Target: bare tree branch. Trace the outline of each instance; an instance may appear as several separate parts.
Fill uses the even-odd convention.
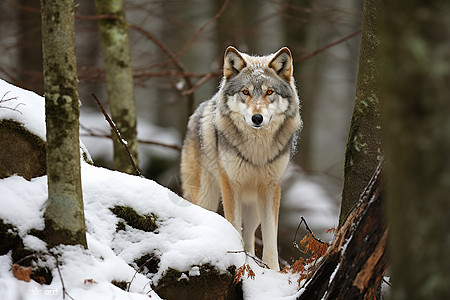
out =
[[[181,152],[181,146],[177,145],[163,143],[150,140],[146,140],[138,139],[138,143],[145,144],[154,145],[168,148],[176,150],[180,152]],[[89,137],[107,138],[112,139],[112,135],[111,134],[101,133],[97,133],[90,130],[89,131],[89,132],[85,134],[80,134],[80,136]]]
[[[223,73],[219,71],[217,72],[213,72],[209,73],[204,76],[199,80],[197,82],[192,88],[183,92],[182,95],[187,95],[191,94],[200,87],[204,84],[210,79],[214,77],[221,76],[219,75]]]
[[[105,15],[89,16],[85,16],[77,14],[75,17],[79,19],[86,20],[92,20],[113,19],[121,22],[125,22],[129,28],[134,30],[144,35],[159,47],[171,60],[178,71],[182,74],[186,73],[184,67],[177,57],[162,41],[158,39],[152,34],[148,31],[137,25],[128,22],[121,19],[114,15]],[[193,94],[188,94],[188,112],[192,113],[194,105],[194,99]],[[185,82],[188,89],[191,89],[193,85],[189,77],[183,75]]]
[[[225,0],[223,4],[217,13],[210,19],[201,26],[196,33],[189,40],[177,54],[178,57],[182,55],[190,46],[192,43],[201,33],[210,23],[218,19],[223,13],[228,5],[229,1],[230,0]]]
[[[315,50],[307,53],[299,57],[293,59],[295,63],[301,62],[318,54],[323,52],[332,47],[344,42],[353,37],[361,33],[361,29],[358,30],[340,39],[322,47]]]
[[[121,143],[128,155],[131,163],[133,167],[137,174],[141,177],[143,177],[143,176],[140,171],[133,158],[133,157],[128,148],[127,143],[121,136],[120,133],[114,123],[104,109],[103,105],[101,103],[98,99],[95,94],[92,94],[92,96],[101,110],[105,118],[108,122],[113,132],[115,133],[118,140]]]

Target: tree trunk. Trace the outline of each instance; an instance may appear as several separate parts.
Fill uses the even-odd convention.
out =
[[[450,90],[450,1],[403,1],[385,1],[385,13],[387,17],[382,27],[383,63],[382,81],[385,94],[382,100],[386,151],[389,166],[387,177],[387,203],[391,235],[389,240],[392,277],[392,299],[450,299],[450,200],[450,104],[449,100]]]
[[[129,44],[128,29],[125,20],[123,0],[95,0],[96,12],[99,15],[110,15],[116,18],[104,18],[99,21],[99,25],[104,59],[105,63],[107,92],[112,119],[116,125],[123,139],[127,141],[128,147],[136,163],[138,162],[138,149],[136,124],[137,120],[134,98],[134,88]],[[135,171],[130,161],[128,155],[121,144],[114,137],[114,168],[134,175]]]
[[[388,266],[386,251],[388,229],[383,217],[383,205],[384,175],[383,168],[380,164],[357,204],[346,221],[340,228],[331,246],[313,274],[303,288],[303,293],[296,299],[301,300],[328,299],[332,300],[339,299],[374,299],[376,289],[381,281]]]
[[[379,50],[380,38],[378,32],[378,24],[382,11],[382,0],[365,0],[364,6],[358,72],[355,101],[345,156],[344,179],[340,217],[339,224],[341,226],[359,199],[360,195],[364,188],[368,183],[379,162],[381,155],[381,139],[382,141],[380,110],[379,106],[380,92],[378,80],[379,66]]]
[[[32,90],[36,93],[42,95],[44,91],[42,75],[42,55],[41,40],[40,15],[23,8],[18,10],[18,19],[17,24],[20,30],[17,36],[20,40],[18,43],[19,47],[18,51],[18,62],[20,81],[14,83],[24,88]],[[39,9],[39,2],[32,0],[20,0],[19,2],[22,7]]]
[[[80,244],[87,248],[86,239],[84,213],[81,185],[80,165],[79,128],[79,102],[77,88],[74,23],[74,4],[72,0],[51,1],[41,0],[42,18],[44,87],[45,91],[46,135],[46,159],[48,183],[48,197],[45,213],[45,227],[48,245],[53,246],[60,244]]]

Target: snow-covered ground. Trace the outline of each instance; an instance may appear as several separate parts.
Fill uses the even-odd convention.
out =
[[[161,299],[151,288],[170,267],[192,275],[199,275],[197,266],[209,263],[224,272],[231,265],[240,266],[247,262],[256,274],[255,279],[243,278],[244,299],[295,299],[297,293],[297,275],[284,274],[259,267],[253,260],[242,253],[229,253],[242,250],[242,241],[237,231],[221,216],[191,204],[164,187],[150,180],[97,167],[82,162],[82,184],[87,232],[88,250],[75,246],[59,246],[54,251],[59,261],[59,271],[54,256],[47,256],[40,262],[52,270],[53,280],[50,285],[41,285],[34,281],[26,282],[13,277],[11,252],[0,257],[0,299],[62,299],[62,279],[67,293],[75,299],[149,299]],[[40,230],[44,228],[43,214],[47,193],[47,182],[46,175],[29,181],[17,175],[0,180],[0,218],[15,226],[26,247],[38,251],[46,252],[46,244],[28,231],[33,228]],[[27,129],[45,140],[44,101],[42,97],[9,84],[0,79],[0,98],[12,100],[0,102],[0,119],[12,119],[21,122]],[[120,219],[109,209],[117,205],[132,207],[140,215],[157,215],[157,229],[151,233],[125,226],[125,230],[116,230]],[[136,272],[134,260],[150,253],[159,259],[158,271],[149,277]],[[129,293],[113,285],[111,281],[130,281],[134,276]]]

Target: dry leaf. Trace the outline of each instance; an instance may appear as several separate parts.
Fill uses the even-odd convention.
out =
[[[99,282],[94,281],[96,280],[90,279],[85,279],[84,282],[85,286],[87,284],[96,284]]]
[[[25,282],[30,282],[31,278],[30,276],[32,271],[32,269],[31,267],[27,267],[25,268],[17,264],[13,264],[12,269],[14,277],[15,277],[20,280],[27,281]]]

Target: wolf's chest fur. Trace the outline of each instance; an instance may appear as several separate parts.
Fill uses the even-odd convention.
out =
[[[250,184],[257,181],[270,181],[279,180],[283,174],[289,160],[294,134],[298,129],[296,124],[298,120],[286,118],[285,116],[280,116],[274,117],[266,127],[261,129],[256,129],[249,126],[239,115],[235,116],[225,116],[221,115],[219,110],[215,110],[215,118],[214,127],[217,144],[218,159],[222,166],[227,172],[232,180],[246,184]]]

